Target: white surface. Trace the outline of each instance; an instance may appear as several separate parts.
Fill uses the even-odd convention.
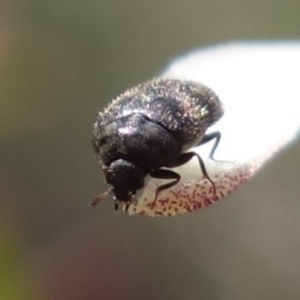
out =
[[[196,50],[177,59],[167,68],[163,75],[167,77],[181,78],[200,82],[213,89],[219,96],[224,106],[225,113],[222,119],[208,131],[220,130],[223,136],[216,153],[217,159],[241,162],[245,162],[263,156],[270,151],[285,144],[295,137],[300,127],[300,90],[299,86],[300,72],[300,43],[292,42],[286,43],[262,42],[260,43],[232,43],[202,50]]]
[[[300,54],[300,43],[296,42],[247,42],[243,43],[232,43],[210,48],[197,50],[184,55],[173,61],[161,76],[199,82],[211,88],[219,97],[224,107],[225,112],[220,121],[210,128],[208,132],[221,131],[222,137],[213,158],[224,162],[217,162],[208,158],[213,144],[210,142],[195,149],[200,155],[204,161],[207,172],[216,186],[216,195],[212,191],[212,184],[203,178],[197,159],[173,170],[181,174],[181,179],[179,183],[170,189],[164,191],[159,194],[155,207],[152,206],[156,188],[162,184],[162,180],[151,179],[145,189],[137,204],[130,207],[129,214],[145,214],[151,216],[163,215],[168,216],[182,214],[207,207],[230,194],[252,177],[259,168],[272,156],[298,136],[300,125],[300,90],[299,86]]]

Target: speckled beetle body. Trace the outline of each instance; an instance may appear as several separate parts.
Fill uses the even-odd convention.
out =
[[[220,139],[220,133],[216,132],[209,135],[205,135],[207,128],[220,119],[223,114],[223,109],[217,96],[212,90],[198,83],[173,79],[157,78],[146,82],[126,91],[110,103],[104,111],[99,113],[94,124],[93,139],[94,148],[102,165],[106,180],[110,187],[108,191],[101,195],[96,197],[92,203],[94,205],[110,193],[112,193],[115,201],[115,208],[118,209],[118,202],[125,202],[126,206],[135,201],[135,193],[144,187],[144,178],[148,175],[155,178],[172,179],[174,180],[157,188],[154,198],[154,203],[160,191],[169,188],[177,183],[180,179],[180,175],[172,170],[165,169],[179,166],[186,163],[193,157],[197,157],[203,174],[211,183],[215,191],[214,184],[206,172],[203,161],[197,153],[187,151],[193,147],[205,143],[215,138],[215,143],[211,153],[211,159]]]

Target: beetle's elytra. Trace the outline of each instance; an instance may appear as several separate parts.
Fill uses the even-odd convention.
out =
[[[167,168],[177,167],[186,163],[194,156],[198,158],[199,164],[204,177],[211,182],[215,194],[215,186],[206,171],[205,166],[200,156],[196,152],[187,151],[193,147],[203,144],[213,139],[216,139],[210,155],[211,159],[221,137],[220,132],[205,134],[208,127],[220,119],[223,114],[223,108],[217,96],[212,90],[201,84],[193,82],[171,79],[155,78],[125,91],[109,104],[103,111],[99,112],[94,124],[93,137],[93,146],[102,166],[106,181],[110,186],[108,190],[94,199],[91,204],[94,205],[111,193],[117,210],[120,202],[124,202],[127,209],[131,203],[136,201],[136,192],[144,187],[145,177],[149,175],[154,178],[173,179],[170,183],[159,186],[153,196],[153,206],[161,191],[169,188],[179,182],[181,175]]]

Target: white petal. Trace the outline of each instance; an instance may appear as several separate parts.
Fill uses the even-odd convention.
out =
[[[300,42],[264,42],[256,43],[233,43],[188,53],[173,61],[162,76],[197,81],[211,88],[216,92],[224,106],[225,114],[219,122],[207,131],[220,131],[222,135],[220,143],[215,154],[215,159],[227,162],[215,162],[207,158],[211,149],[212,143],[198,147],[197,151],[204,160],[208,173],[215,183],[217,188],[217,193],[213,196],[211,184],[202,178],[201,172],[197,160],[174,170],[180,172],[182,179],[174,188],[162,192],[153,208],[151,203],[154,197],[156,187],[163,182],[151,179],[137,205],[130,205],[129,214],[164,215],[173,215],[188,212],[208,206],[230,193],[250,178],[266,160],[298,135],[300,127],[300,90],[299,86],[300,54]]]

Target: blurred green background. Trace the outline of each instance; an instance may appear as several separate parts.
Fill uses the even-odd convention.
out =
[[[225,201],[207,210],[172,219],[133,217],[114,213],[112,201],[107,200],[93,210],[88,207],[90,199],[104,189],[101,171],[92,151],[90,141],[92,124],[97,111],[124,89],[159,73],[172,58],[193,48],[236,39],[287,39],[300,37],[300,2],[295,0],[209,1],[190,0],[182,1],[129,1],[1,0],[0,5],[0,238],[0,299],[24,300],[31,299],[272,299],[299,299],[300,237],[299,142],[285,151],[253,180]]]

